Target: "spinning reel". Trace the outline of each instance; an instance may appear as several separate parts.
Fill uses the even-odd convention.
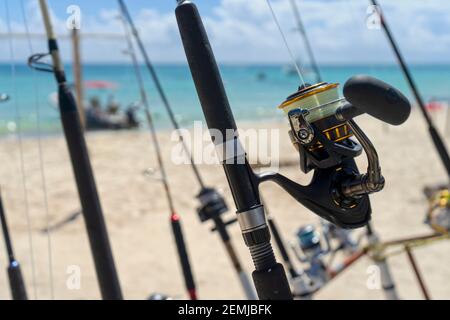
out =
[[[443,187],[435,190],[426,189],[425,192],[429,199],[429,209],[426,216],[425,223],[429,225],[433,230],[439,233],[448,233],[450,230],[450,192],[448,188]]]
[[[215,226],[211,230],[212,232],[217,231],[220,233],[224,233],[224,228],[238,221],[236,217],[227,221],[222,220],[221,216],[228,211],[228,207],[222,195],[218,191],[213,188],[203,187],[197,196],[200,203],[200,205],[197,209],[198,216],[201,222],[203,223],[207,221],[212,220],[215,222]]]
[[[329,281],[330,277],[328,272],[328,268],[331,264],[335,254],[339,251],[343,252],[347,255],[357,252],[358,242],[354,240],[350,230],[342,229],[322,219],[321,224],[321,232],[313,225],[308,225],[300,227],[297,233],[297,243],[290,243],[291,247],[296,257],[303,264],[303,269],[299,276],[292,279],[293,291],[294,295],[304,299],[309,298]]]
[[[204,187],[197,196],[200,202],[200,206],[196,209],[201,222],[205,222],[211,219],[214,220],[218,218],[221,214],[227,212],[228,208],[222,196],[215,189],[211,188]]]
[[[313,225],[305,225],[307,226],[300,227],[297,233],[297,244],[291,243],[291,247],[299,261],[306,266],[298,277],[292,279],[293,290],[293,294],[304,299],[311,297],[312,294],[317,291],[328,281],[327,268],[324,259],[326,255],[330,252],[330,246],[328,241],[325,237],[326,246],[322,245],[321,237],[319,233]]]
[[[371,209],[368,195],[383,189],[384,182],[375,148],[362,130],[352,119],[357,116],[366,113],[378,119],[393,125],[398,125],[406,121],[410,113],[410,105],[406,97],[395,88],[377,79],[367,76],[354,76],[344,84],[344,98],[340,98],[338,92],[338,84],[321,83],[303,86],[296,92],[288,97],[279,107],[287,114],[290,125],[289,135],[294,146],[299,153],[301,170],[306,173],[314,169],[313,181],[307,186],[302,186],[278,174],[266,173],[260,176],[261,180],[271,180],[277,183],[302,204],[323,218],[343,228],[355,228],[365,225],[370,219]],[[368,159],[367,173],[360,174],[354,159],[364,150]]]

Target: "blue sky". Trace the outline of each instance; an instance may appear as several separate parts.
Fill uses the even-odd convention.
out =
[[[328,63],[394,63],[393,56],[382,31],[367,28],[368,0],[296,0],[319,62]],[[227,63],[284,63],[290,59],[271,16],[265,0],[195,0],[203,17],[218,60]],[[450,63],[450,0],[379,0],[408,61],[416,63]],[[120,37],[123,33],[122,25],[117,21],[117,4],[115,0],[48,0],[57,33],[62,36],[68,33],[65,24],[67,6],[75,4],[80,7],[82,14],[81,32],[116,34],[117,39],[84,39],[82,47],[84,62],[123,62],[129,59],[121,53],[125,44]],[[174,15],[175,0],[128,0],[127,3],[152,58],[157,62],[185,62]],[[2,0],[0,6],[0,32],[4,41],[9,25],[14,32],[24,32],[23,19],[20,9],[20,1],[24,1],[29,27],[33,32],[42,32],[43,28],[36,0]],[[271,0],[277,16],[296,56],[304,58],[305,52],[297,33],[293,31],[295,24],[289,0]],[[15,59],[24,60],[29,54],[24,37],[13,40]],[[65,61],[71,61],[69,41],[63,36],[60,41]],[[32,44],[36,50],[45,50],[45,40],[34,37]],[[0,61],[10,60],[8,50],[1,50]],[[5,3],[9,5],[10,23],[7,22]]]

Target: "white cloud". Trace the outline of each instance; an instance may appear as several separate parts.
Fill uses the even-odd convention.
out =
[[[393,56],[382,31],[368,30],[365,25],[366,11],[369,2],[358,0],[297,0],[305,25],[318,60],[323,63],[342,62],[394,62]],[[273,21],[265,0],[221,0],[208,16],[204,16],[204,21],[218,60],[222,62],[286,62],[289,58],[279,33]],[[422,62],[450,62],[450,35],[447,31],[450,27],[450,1],[446,0],[423,1],[417,0],[406,0],[388,1],[381,1],[388,21],[402,48],[409,61]],[[159,62],[179,62],[185,60],[173,12],[162,12],[149,8],[141,10],[135,18],[137,25],[152,58]],[[114,40],[85,39],[83,46],[83,54],[85,61],[127,61],[128,58],[120,54],[125,44],[118,39]],[[111,6],[96,13],[83,12],[82,32],[111,33],[122,34],[122,27],[117,18],[117,9]],[[294,52],[301,56],[305,55],[299,35],[293,31],[295,23],[289,0],[272,0],[273,7]],[[36,1],[30,1],[27,6],[27,12],[30,28],[33,32],[42,32],[43,28]],[[29,55],[22,41],[16,40],[16,56],[21,59]],[[21,17],[14,17],[12,24],[13,31],[23,32],[23,23]],[[56,30],[65,30],[64,16],[53,16]],[[61,41],[65,60],[70,60],[70,47],[67,41]],[[0,60],[8,60],[7,51],[0,52]],[[34,40],[34,44],[43,50],[43,40]],[[0,20],[1,31],[5,32],[5,20]]]

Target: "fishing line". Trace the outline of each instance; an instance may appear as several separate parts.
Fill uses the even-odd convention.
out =
[[[34,91],[34,98],[36,117],[36,122],[38,134],[37,140],[38,142],[38,153],[41,176],[42,186],[44,196],[43,196],[45,215],[47,235],[47,242],[50,284],[50,293],[51,299],[55,299],[54,288],[53,261],[53,254],[51,236],[49,231],[50,229],[50,219],[48,199],[46,173],[44,163],[44,158],[42,142],[41,113],[39,98],[39,87],[36,76],[36,71],[31,69]],[[25,10],[23,0],[21,0],[20,5],[25,28],[28,46],[31,55],[34,51],[31,40],[28,21]]]
[[[162,158],[162,152],[160,147],[154,122],[150,110],[150,108],[146,92],[145,92],[143,79],[141,74],[131,38],[131,35],[124,16],[123,11],[121,11],[120,19],[123,25],[124,30],[128,47],[128,52],[131,58],[139,88],[142,102],[149,127],[154,148],[155,148],[157,160],[162,177],[161,181],[163,185],[167,199],[170,211],[170,220],[175,240],[186,287],[189,296],[191,300],[197,300],[196,286],[191,267],[182,229],[179,215],[176,213],[172,195],[167,177],[165,165]]]
[[[143,57],[147,68],[159,94],[173,127],[178,133],[178,137],[185,153],[188,157],[190,161],[190,165],[199,184],[201,189],[197,196],[201,206],[197,206],[197,211],[201,224],[209,220],[213,221],[215,225],[210,231],[217,231],[222,241],[228,256],[238,277],[247,299],[254,300],[257,298],[255,290],[251,283],[248,275],[242,266],[230,236],[226,227],[237,221],[234,219],[226,221],[221,216],[228,211],[228,207],[222,195],[214,188],[205,185],[202,179],[193,157],[184,140],[182,135],[179,131],[180,127],[174,115],[173,110],[165,93],[155,69],[148,56],[147,51],[143,44],[129,12],[123,0],[118,0],[124,18],[128,21],[131,33],[134,37],[140,51]]]
[[[303,40],[306,49],[309,56],[311,65],[314,70],[314,71],[316,78],[316,82],[321,83],[319,82],[323,82],[322,80],[321,73],[314,55],[312,47],[305,29],[303,22],[301,18],[300,11],[297,5],[296,0],[290,0],[291,5],[297,25],[297,29],[299,32]]]
[[[357,18],[355,10],[358,9],[353,5],[353,1],[351,0],[345,0],[344,2],[349,9],[348,11],[354,24],[359,27],[361,23],[360,19]],[[373,60],[369,63],[368,70],[369,68],[369,74],[373,74],[376,77],[377,69]],[[386,123],[381,123],[382,129],[386,133],[388,133],[390,128],[389,127]],[[362,20],[363,24],[366,21]],[[366,23],[366,28],[368,28],[367,25]],[[371,30],[374,31],[376,30]]]
[[[20,265],[18,261],[16,260],[13,248],[12,241],[10,234],[9,229],[7,222],[6,213],[4,209],[2,197],[0,189],[0,222],[3,233],[4,241],[8,257],[8,261],[9,263],[7,269],[9,283],[11,294],[12,300],[28,300],[26,288],[22,274]]]
[[[23,154],[23,146],[21,124],[21,112],[18,100],[18,93],[16,83],[16,70],[14,46],[10,16],[9,1],[5,0],[5,7],[7,26],[9,36],[8,39],[11,63],[11,76],[12,80],[11,82],[14,99],[15,116],[17,132],[17,137],[19,149],[20,172],[22,179],[25,213],[28,237],[28,244],[30,252],[31,271],[32,275],[33,293],[35,301],[38,297],[37,292],[36,272],[34,250],[31,221],[28,198],[28,191],[26,186],[27,180],[25,174],[25,166]]]
[[[156,150],[157,159],[159,167],[161,174],[161,180],[163,183],[167,198],[168,202],[171,212],[175,212],[172,194],[169,190],[167,175],[164,164],[162,159],[161,150],[157,137],[155,126],[150,110],[146,92],[143,88],[144,85],[142,77],[137,61],[133,46],[130,40],[129,35],[129,31],[125,23],[123,15],[120,20],[122,21],[125,32],[128,49],[128,54],[130,55],[140,91],[141,101],[142,105],[143,104],[146,117],[150,130],[152,137],[153,143]]]
[[[270,2],[270,0],[266,0],[266,2],[270,10],[273,20],[277,27],[283,40],[285,46],[288,52],[296,70],[301,82],[301,84],[305,86],[305,82],[301,72],[300,68],[290,47],[288,43],[284,33],[274,11]]]
[[[411,90],[428,128],[429,133],[436,150],[445,169],[448,177],[450,177],[450,156],[446,146],[431,117],[426,107],[421,94],[417,86],[409,68],[391,31],[381,7],[377,0],[369,0],[371,4],[377,8],[380,18],[381,26],[389,42],[407,83]]]
[[[193,158],[192,154],[187,147],[182,135],[180,133],[180,127],[171,107],[168,99],[165,94],[154,67],[150,60],[136,28],[125,4],[122,0],[118,0],[122,16],[129,24],[131,33],[134,37],[142,55],[155,85],[159,95],[168,114],[171,122],[173,126],[178,133],[179,140],[182,144],[183,149],[189,157],[192,169],[196,178],[202,189],[205,187],[203,180],[200,174]]]

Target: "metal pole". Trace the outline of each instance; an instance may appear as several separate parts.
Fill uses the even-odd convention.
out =
[[[84,104],[84,92],[82,72],[80,40],[79,29],[73,28],[71,34],[73,50],[73,70],[75,86],[76,94],[77,107],[80,117],[81,124],[84,130],[86,125],[85,112],[83,102]]]
[[[413,269],[415,275],[425,299],[426,300],[431,300],[430,295],[420,271],[411,249],[408,245],[405,245],[405,251],[407,255],[409,261]]]

